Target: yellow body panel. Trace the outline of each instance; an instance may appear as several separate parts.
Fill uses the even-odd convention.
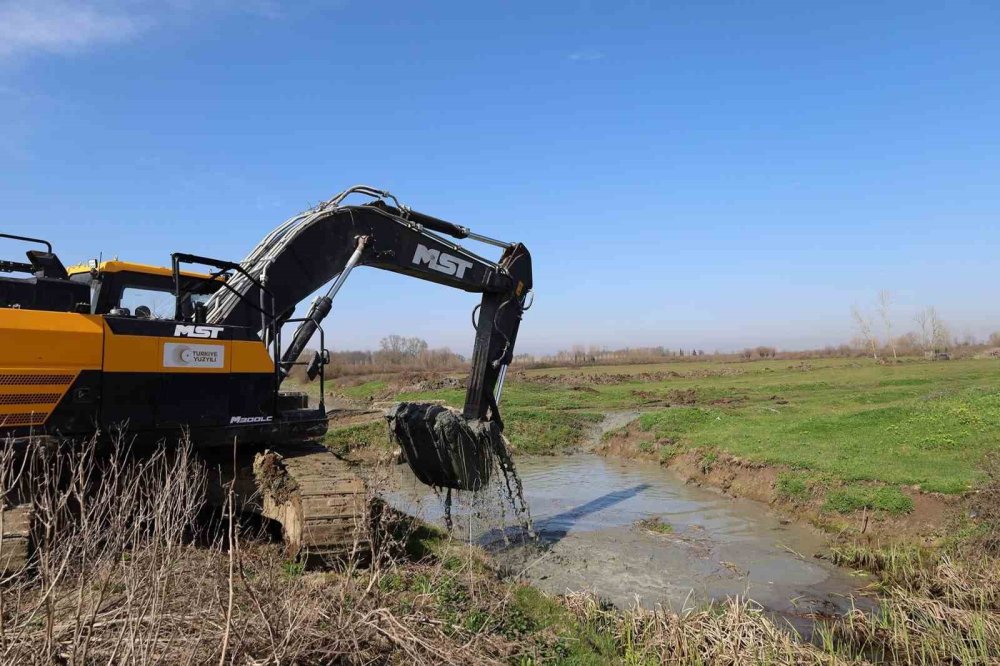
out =
[[[168,277],[173,277],[172,268],[115,260],[111,260],[100,263],[97,269],[99,273],[131,272]],[[91,272],[91,266],[84,264],[67,267],[67,272],[70,276]],[[210,279],[211,275],[194,271],[180,270],[182,276],[191,278]]]
[[[104,326],[102,317],[84,314],[12,309],[1,309],[0,314],[0,368],[22,368],[33,369],[64,368],[85,369],[99,369],[101,365]]]
[[[267,374],[274,372],[274,363],[262,341],[236,341],[114,334],[102,316],[68,313],[11,309],[0,309],[0,428],[42,426],[73,385],[82,370],[98,370],[111,373],[226,375],[230,373]]]
[[[0,313],[0,426],[31,426],[42,425],[82,370],[101,368],[104,330],[102,319],[93,315],[12,309],[2,309]]]
[[[275,365],[262,341],[232,341],[232,373],[272,373],[275,369]]]
[[[107,327],[104,360],[104,372],[155,373],[273,373],[275,365],[262,341],[228,341],[115,334]],[[222,361],[216,366],[197,365],[186,367],[168,366],[168,359],[180,349],[196,354],[203,354],[205,350],[218,349],[217,358]]]

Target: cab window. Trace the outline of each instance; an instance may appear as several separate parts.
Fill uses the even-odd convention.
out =
[[[122,271],[105,275],[101,281],[98,312],[112,312],[118,309],[127,309],[129,317],[172,320],[176,318],[176,301],[174,280],[169,276]],[[181,284],[182,296],[180,307],[181,318],[190,318],[196,304],[207,302],[218,287],[218,283],[212,283],[197,279],[187,279]]]
[[[171,291],[155,289],[147,287],[125,286],[122,291],[119,307],[127,309],[132,316],[155,319],[173,319],[175,311],[175,297]]]

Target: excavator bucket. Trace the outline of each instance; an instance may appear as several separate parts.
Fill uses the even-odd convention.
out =
[[[397,405],[387,413],[391,433],[418,480],[433,487],[472,491],[480,490],[488,484],[495,457],[504,446],[500,425],[495,421],[468,420],[459,411],[436,404],[414,403],[403,402]]]

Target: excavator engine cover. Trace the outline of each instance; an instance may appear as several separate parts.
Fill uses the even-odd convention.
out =
[[[468,420],[458,411],[435,404],[402,402],[391,409],[386,415],[393,438],[401,448],[407,462],[417,478],[423,483],[435,487],[472,491],[477,491],[488,485],[497,446],[502,446],[501,429],[497,421]]]

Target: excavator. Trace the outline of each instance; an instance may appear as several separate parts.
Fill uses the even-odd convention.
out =
[[[360,476],[319,442],[328,429],[324,366],[330,362],[322,323],[353,269],[369,266],[482,295],[473,317],[476,338],[462,412],[433,404],[403,403],[390,415],[390,430],[420,481],[449,489],[476,490],[488,481],[491,451],[504,428],[498,405],[520,325],[532,291],[531,255],[524,245],[497,240],[405,206],[388,192],[360,184],[286,221],[270,233],[240,262],[177,252],[167,268],[113,259],[65,267],[47,240],[2,233],[0,239],[27,244],[26,261],[0,260],[0,293],[0,442],[24,448],[52,438],[75,441],[127,436],[134,451],[187,440],[216,469],[230,468],[217,481],[241,490],[243,504],[280,525],[289,555],[330,559],[364,548],[358,529],[366,519],[366,489]],[[31,497],[4,496],[4,551],[10,562],[29,557],[31,546]],[[321,383],[317,399],[284,387],[295,366],[304,366],[306,378]],[[495,263],[446,238],[475,240],[501,249],[501,257]],[[300,305],[317,292],[303,317],[293,316]],[[319,350],[309,347],[318,336]]]

